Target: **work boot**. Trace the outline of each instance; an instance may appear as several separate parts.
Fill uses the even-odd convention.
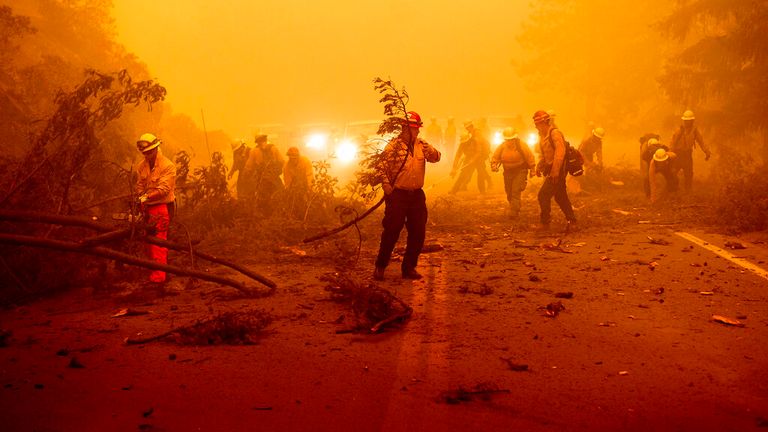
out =
[[[404,270],[402,274],[403,279],[421,280],[423,276],[414,269],[409,269],[411,270]]]
[[[385,269],[380,267],[375,267],[375,269],[373,273],[373,279],[378,281],[382,281],[386,278],[384,278],[384,273]]]
[[[565,234],[566,234],[578,231],[578,225],[576,221],[577,220],[571,220],[566,222],[565,231],[564,229]]]

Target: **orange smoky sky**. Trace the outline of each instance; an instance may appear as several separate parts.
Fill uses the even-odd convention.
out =
[[[221,129],[233,136],[249,135],[259,124],[283,123],[289,125],[322,122],[338,123],[381,119],[382,108],[372,87],[373,77],[391,78],[398,86],[406,88],[412,98],[408,107],[421,113],[424,118],[453,116],[460,119],[490,115],[513,115],[522,111],[523,87],[512,66],[520,50],[515,39],[530,7],[528,1],[486,0],[482,1],[322,0],[284,0],[232,1],[194,0],[114,0],[114,12],[119,40],[149,66],[152,76],[169,89],[168,101],[176,112],[184,112],[200,123],[203,109],[208,130]]]

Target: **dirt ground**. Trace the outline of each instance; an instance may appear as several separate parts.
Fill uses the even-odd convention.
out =
[[[581,226],[577,232],[562,234],[562,215],[555,205],[552,231],[537,232],[536,184],[526,192],[521,220],[513,223],[507,218],[503,193],[447,195],[437,188],[428,191],[430,214],[426,243],[438,251],[423,254],[418,268],[426,277],[418,282],[400,279],[397,257],[387,270],[385,282],[376,283],[413,307],[413,315],[402,325],[389,326],[379,333],[347,332],[355,320],[349,305],[332,302],[320,276],[337,271],[368,284],[380,233],[381,209],[361,225],[362,244],[359,260],[354,254],[358,234],[353,230],[315,245],[279,245],[265,253],[246,240],[208,239],[199,249],[235,259],[280,284],[273,296],[257,299],[242,298],[235,289],[174,277],[162,292],[128,291],[122,285],[100,290],[84,287],[0,311],[0,328],[10,332],[0,353],[0,429],[7,431],[157,431],[324,430],[717,431],[747,431],[768,428],[768,280],[674,233],[687,232],[720,249],[730,240],[747,248],[729,251],[764,269],[768,264],[765,236],[730,237],[696,220],[701,204],[692,199],[667,210],[650,209],[638,193],[615,190],[572,197]],[[222,312],[267,311],[275,319],[255,345],[179,346],[172,338],[136,345],[124,344],[125,337],[151,336]],[[739,321],[743,328],[714,321],[714,314]],[[112,318],[123,308],[150,313]],[[212,266],[210,272],[235,277],[227,268]],[[553,317],[554,305],[558,300],[565,307]]]

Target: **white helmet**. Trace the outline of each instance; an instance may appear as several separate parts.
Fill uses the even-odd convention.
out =
[[[695,117],[693,111],[689,110],[685,110],[681,118],[683,120],[695,120]]]
[[[666,161],[669,157],[669,156],[665,150],[661,148],[660,148],[655,151],[655,152],[653,156],[653,160],[660,162]]]
[[[506,127],[503,131],[502,135],[504,140],[511,140],[517,138],[518,138],[518,136],[514,128],[512,127]]]
[[[161,140],[154,135],[150,133],[143,133],[139,138],[136,143],[137,147],[140,152],[145,153],[157,147],[161,144]]]
[[[603,139],[605,135],[605,130],[601,127],[597,127],[592,130],[593,135],[597,137],[598,138]]]

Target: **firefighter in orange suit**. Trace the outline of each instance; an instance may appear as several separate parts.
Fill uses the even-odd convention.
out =
[[[175,164],[161,153],[160,148],[161,140],[154,135],[146,132],[137,140],[137,148],[143,154],[144,160],[138,165],[138,177],[137,188],[140,206],[143,210],[145,219],[154,230],[154,235],[166,241],[168,234],[171,214],[168,210],[173,208],[175,201],[175,187],[176,169]],[[167,264],[167,249],[156,245],[147,245],[147,252],[151,260],[161,264]],[[154,270],[150,274],[149,281],[155,283],[163,283],[166,279],[166,272]]]

